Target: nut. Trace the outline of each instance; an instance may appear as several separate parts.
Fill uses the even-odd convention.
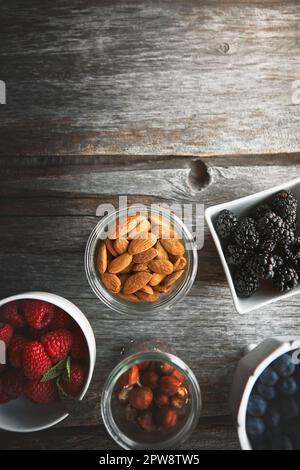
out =
[[[107,250],[106,246],[104,242],[103,241],[100,245],[98,253],[97,262],[98,270],[100,274],[104,274],[107,269]]]
[[[169,254],[177,256],[183,256],[185,252],[185,249],[183,244],[179,239],[175,238],[171,238],[167,239],[168,238],[161,238],[161,243],[164,248]]]
[[[114,293],[118,293],[120,291],[121,287],[121,282],[119,278],[114,274],[105,272],[101,275],[101,279],[103,283],[106,288]]]
[[[153,273],[150,282],[149,280],[149,285],[152,287],[156,286],[164,279],[165,275],[156,273]]]
[[[147,371],[143,373],[141,377],[141,384],[144,386],[149,387],[153,390],[157,388],[158,386],[159,376],[156,372],[152,371]]]
[[[158,256],[158,251],[153,247],[145,251],[134,255],[133,260],[134,263],[147,263]]]
[[[108,270],[110,273],[117,274],[121,272],[122,272],[129,267],[132,261],[132,255],[128,254],[129,253],[125,253],[121,255],[120,255],[110,262],[108,266]]]
[[[170,403],[169,397],[166,395],[160,392],[159,393],[155,395],[154,400],[155,404],[160,408],[161,407],[168,406]]]
[[[139,369],[137,365],[133,365],[129,370],[122,374],[117,383],[118,388],[129,388],[137,384],[139,379]]]
[[[175,369],[172,373],[171,375],[176,378],[182,383],[184,383],[185,379],[183,374],[177,369]]]
[[[119,254],[115,251],[112,240],[111,241],[108,237],[104,242],[108,251],[113,257],[117,257],[118,255]]]
[[[148,263],[148,265],[149,269],[154,272],[159,274],[168,275],[172,273],[173,271],[173,264],[168,260],[153,260]]]
[[[151,286],[150,287],[148,283],[147,285],[140,289],[140,292],[143,292],[147,294],[152,295],[154,294],[154,292]]]
[[[136,215],[125,217],[121,219],[118,219],[115,223],[114,222],[110,228],[108,236],[109,239],[115,239],[123,237],[126,235],[138,225],[141,221],[145,219],[145,217],[139,214],[136,214]]]
[[[151,361],[143,361],[139,363],[138,366],[140,370],[141,371],[145,370],[151,367],[152,364]]]
[[[151,404],[153,400],[153,394],[152,390],[148,387],[142,387],[138,388],[134,388],[130,393],[129,396],[129,401],[131,406],[136,409],[142,411],[148,409]]]
[[[129,422],[134,423],[136,421],[138,413],[137,410],[136,410],[129,405],[131,404],[128,404],[125,409],[125,419]]]
[[[128,237],[129,240],[131,240],[138,237],[142,234],[149,231],[151,227],[151,226],[148,220],[144,219],[146,220],[142,220],[133,230],[129,232]]]
[[[123,388],[117,393],[117,397],[120,402],[120,403],[124,404],[128,403],[129,397],[129,393],[131,389],[129,388]]]
[[[128,253],[135,255],[140,253],[146,251],[155,245],[157,240],[156,236],[150,232],[146,233],[144,233],[139,236],[131,241],[128,248]]]
[[[165,250],[160,242],[161,241],[157,241],[156,246],[155,244],[155,249],[156,249],[158,253],[157,255],[157,259],[167,259],[168,261],[169,257],[168,254]]]
[[[161,287],[168,289],[183,275],[184,271],[185,270],[180,270],[178,271],[173,273],[167,276],[166,277],[162,282],[161,285]]]
[[[119,294],[118,292],[118,296],[124,300],[134,303],[138,303],[139,302],[139,298],[134,294],[125,294],[120,292]]]
[[[134,263],[132,269],[133,272],[137,272],[142,271],[149,272],[148,265],[147,263]]]
[[[185,257],[183,256],[178,256],[180,257],[175,257],[178,258],[174,261],[173,266],[173,268],[174,272],[183,270],[186,266],[187,265],[187,261]]]
[[[128,248],[129,242],[126,238],[121,237],[121,238],[116,239],[113,245],[114,249],[116,252],[116,253],[120,255],[126,252]]]
[[[157,369],[160,374],[165,375],[172,375],[175,369],[172,365],[166,362],[159,362],[157,365]]]
[[[147,411],[138,416],[137,421],[139,425],[144,431],[149,432],[153,431],[155,428],[153,420],[152,412]]]
[[[141,300],[145,302],[155,302],[159,300],[160,296],[158,292],[153,292],[153,294],[151,295],[141,291],[142,290],[140,290],[136,292],[136,296]]]
[[[138,273],[131,275],[125,282],[123,289],[123,293],[127,294],[131,294],[137,292],[149,282],[152,276],[151,273],[145,272],[138,272]]]
[[[171,398],[171,402],[172,406],[178,409],[180,409],[184,407],[188,402],[189,394],[187,388],[182,386],[178,388],[176,395],[172,396]]]
[[[156,419],[155,419],[158,426],[162,428],[172,428],[176,426],[177,424],[177,414],[175,410],[171,408],[162,408],[158,410],[156,415]]]
[[[176,394],[181,384],[181,383],[176,377],[167,375],[169,376],[163,376],[160,380],[160,384],[159,382],[160,387],[160,391],[164,394],[169,395],[167,396],[172,396]]]

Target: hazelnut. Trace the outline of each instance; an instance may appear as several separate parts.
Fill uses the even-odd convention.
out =
[[[175,408],[180,409],[184,407],[188,402],[189,393],[186,387],[179,387],[176,394],[171,399],[171,403]]]
[[[138,383],[139,375],[139,370],[137,365],[133,365],[130,369],[123,374],[121,376],[118,381],[117,386],[120,388],[126,387],[129,388]]]
[[[181,383],[176,377],[170,376],[163,376],[160,380],[160,391],[164,394],[171,396],[176,394],[181,384]]]
[[[168,406],[169,404],[169,397],[166,395],[161,393],[157,393],[154,398],[154,403],[155,401],[156,406],[160,408],[161,407]]]
[[[141,379],[141,384],[144,386],[149,387],[152,389],[154,389],[158,387],[159,376],[158,375],[156,372],[150,370],[143,373]]]
[[[151,404],[153,400],[153,394],[152,390],[148,387],[142,387],[138,388],[134,388],[134,389],[130,391],[129,397],[129,401],[132,407],[138,410],[146,410]]]
[[[132,423],[136,421],[138,412],[128,404],[125,409],[125,417],[128,422],[132,422]]]
[[[171,375],[175,369],[171,364],[167,363],[160,362],[157,366],[159,373],[163,375]]]
[[[175,369],[172,374],[173,377],[176,377],[182,384],[185,380],[184,375],[177,369]]]
[[[176,426],[177,424],[177,414],[175,410],[171,408],[162,408],[157,412],[156,419],[157,425],[162,428],[171,428]]]
[[[118,390],[117,396],[118,400],[123,404],[126,404],[128,402],[129,398],[129,394],[131,390],[130,388],[123,387],[119,392]]]
[[[151,412],[147,411],[138,416],[137,421],[139,425],[144,431],[149,432],[153,431],[154,429],[153,417]]]
[[[151,361],[143,361],[139,363],[138,366],[141,371],[143,371],[149,368],[151,364]]]

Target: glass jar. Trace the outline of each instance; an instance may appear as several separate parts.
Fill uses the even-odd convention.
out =
[[[168,309],[184,297],[190,290],[194,282],[197,272],[198,262],[197,249],[196,244],[192,235],[184,223],[171,211],[161,207],[155,206],[135,204],[132,208],[127,208],[116,210],[104,217],[96,226],[93,230],[87,243],[85,254],[85,268],[88,281],[92,289],[98,298],[108,307],[120,313],[130,314],[155,313],[163,309]],[[109,230],[117,221],[129,215],[145,212],[155,214],[168,220],[170,224],[179,235],[185,246],[187,263],[183,277],[176,283],[172,291],[161,295],[158,301],[152,303],[142,302],[135,303],[125,300],[109,291],[101,281],[97,266],[97,256],[100,244],[106,237]]]
[[[102,418],[108,432],[118,445],[126,449],[136,450],[163,449],[175,447],[181,444],[188,438],[195,428],[198,422],[201,411],[201,394],[198,382],[194,374],[188,366],[179,358],[171,352],[169,345],[162,341],[153,339],[132,341],[122,353],[123,358],[110,374],[104,386],[101,402],[101,410]],[[125,415],[124,409],[126,409],[124,403],[120,404],[117,397],[118,385],[120,377],[134,365],[149,363],[152,364],[169,364],[184,376],[184,385],[188,391],[189,397],[188,403],[180,412],[177,424],[174,428],[164,430],[156,429],[152,432],[148,432],[141,429],[136,421],[130,420]]]

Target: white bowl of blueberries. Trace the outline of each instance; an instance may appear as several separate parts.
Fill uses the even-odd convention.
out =
[[[241,360],[237,367],[233,382],[231,396],[231,405],[233,414],[236,420],[239,439],[242,450],[300,450],[300,338],[269,338],[256,347]]]
[[[205,213],[206,220],[220,256],[229,285],[236,310],[241,314],[249,312],[286,297],[300,293],[300,234],[297,230],[300,207],[297,203],[300,199],[300,178],[281,185],[240,199],[208,208]]]

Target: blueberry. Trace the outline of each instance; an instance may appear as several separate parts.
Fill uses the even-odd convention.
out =
[[[261,418],[249,416],[247,417],[246,426],[247,434],[252,437],[256,438],[261,436],[264,434],[265,430],[265,426],[264,422]]]
[[[273,432],[273,430],[277,430],[279,426],[280,422],[280,414],[276,409],[269,407],[264,417],[264,421],[266,426],[269,431]]]
[[[287,436],[283,435],[278,435],[276,436],[272,436],[271,440],[270,438],[271,448],[273,450],[293,450],[293,445],[291,441]]]
[[[267,407],[267,403],[261,396],[254,394],[252,395],[251,395],[248,402],[247,413],[252,416],[256,417],[260,417],[264,415],[266,413]]]
[[[264,370],[264,371],[260,376],[259,381],[263,384],[267,386],[274,386],[277,382],[279,378],[277,373],[275,371],[270,365],[269,367]]]
[[[285,354],[276,359],[272,364],[272,366],[278,374],[279,376],[284,377],[290,377],[295,371],[295,365],[293,362],[292,358],[289,354]]]
[[[299,449],[300,447],[300,426],[298,423],[294,423],[289,426],[289,430],[287,432],[295,448]]]
[[[299,407],[297,403],[293,397],[286,396],[288,397],[282,397],[280,407],[281,418],[286,421],[295,418],[299,413]]]
[[[258,383],[257,387],[257,391],[263,398],[267,400],[271,400],[275,398],[276,394],[276,392],[275,387],[265,385],[262,383]]]
[[[285,378],[281,378],[278,383],[277,386],[278,391],[283,395],[285,395],[287,396],[296,394],[298,387],[296,382],[293,377],[289,377]]]

